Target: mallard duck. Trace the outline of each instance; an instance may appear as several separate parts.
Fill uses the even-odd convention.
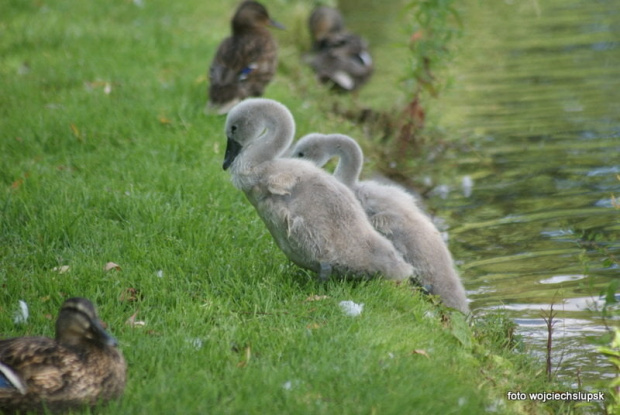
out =
[[[337,9],[319,5],[311,14],[309,20],[309,27],[313,42],[312,51],[306,59],[315,72],[320,82],[331,85],[334,89],[341,91],[352,91],[357,89],[367,81],[373,72],[373,63],[366,43],[360,36],[346,32],[343,17]]]
[[[232,35],[224,40],[219,46],[209,70],[209,78],[210,84],[208,93],[209,101],[205,112],[215,111],[220,114],[224,114],[238,102],[247,97],[255,97],[262,96],[264,89],[274,76],[277,65],[277,45],[267,27],[284,28],[281,24],[271,19],[266,8],[261,4],[255,1],[244,1],[238,8],[232,19]]]
[[[31,411],[42,412],[46,410],[56,412],[92,405],[120,397],[124,390],[126,378],[126,362],[118,349],[116,340],[105,331],[98,319],[94,306],[89,300],[82,298],[70,298],[62,304],[56,324],[56,339],[44,337],[22,337],[0,340],[0,413],[13,413]]]

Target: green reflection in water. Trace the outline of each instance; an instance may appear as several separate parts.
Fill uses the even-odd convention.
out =
[[[450,150],[445,158],[433,161],[432,174],[442,189],[428,203],[448,228],[450,248],[458,262],[475,311],[504,307],[515,319],[534,353],[544,354],[547,333],[540,313],[554,303],[559,319],[555,328],[555,362],[564,378],[575,383],[577,370],[591,388],[600,377],[612,375],[612,369],[587,340],[603,336],[605,329],[599,313],[590,310],[601,304],[597,294],[615,278],[620,278],[620,266],[605,261],[610,255],[620,258],[620,210],[613,209],[611,195],[620,196],[620,94],[620,4],[615,0],[512,0],[494,1],[462,0],[464,36],[458,43],[451,72],[453,86],[437,99],[426,102],[430,124],[440,126],[463,146]],[[340,0],[339,5],[350,29],[369,39],[377,70],[371,82],[360,92],[359,103],[371,103],[378,111],[404,107],[408,96],[401,78],[406,71],[408,55],[405,45],[409,36],[400,1]],[[466,196],[460,184],[465,176],[473,180],[472,194]]]
[[[620,3],[610,0],[589,1],[571,0],[482,2],[470,0],[464,6],[465,37],[453,68],[454,86],[434,105],[432,117],[470,145],[470,151],[453,152],[440,168],[452,191],[443,199],[437,197],[432,202],[448,223],[452,253],[462,263],[461,270],[475,309],[502,307],[508,309],[521,324],[521,331],[541,354],[547,339],[540,312],[553,302],[561,320],[556,327],[556,347],[565,350],[561,374],[574,381],[578,369],[589,382],[612,373],[610,367],[585,341],[585,337],[600,337],[605,330],[598,313],[588,310],[596,306],[599,291],[620,275],[619,263],[608,263],[609,255],[620,259],[620,210],[612,208],[611,196],[620,194],[620,53]],[[464,196],[458,186],[463,176],[472,177],[474,184],[471,196]]]

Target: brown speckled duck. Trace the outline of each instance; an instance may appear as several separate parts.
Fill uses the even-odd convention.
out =
[[[262,96],[264,89],[274,76],[277,65],[277,45],[267,27],[284,28],[281,24],[271,19],[266,8],[261,4],[255,1],[244,1],[238,8],[232,20],[232,35],[224,40],[219,47],[209,69],[209,79],[210,83],[208,92],[209,100],[206,111],[224,114],[238,102],[247,97],[255,97]]]
[[[126,363],[121,353],[117,348],[117,341],[102,328],[92,302],[83,298],[70,298],[63,303],[56,324],[56,338],[38,337],[22,337],[0,340],[0,413],[16,413],[30,411],[39,412],[50,411],[54,413],[96,404],[120,397],[124,391],[126,378]]]
[[[352,91],[357,89],[369,79],[373,71],[373,63],[369,53],[367,44],[360,36],[346,32],[342,16],[338,10],[324,6],[318,6],[312,13],[309,19],[309,27],[313,42],[312,51],[307,60],[310,65],[314,70],[320,82],[331,85],[333,89],[340,91]]]

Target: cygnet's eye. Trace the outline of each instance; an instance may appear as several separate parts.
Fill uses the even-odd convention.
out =
[[[236,132],[237,128],[237,127],[236,125],[232,125],[231,127],[231,131],[232,133]]]
[[[298,157],[303,158],[304,157],[304,153],[303,152],[299,152],[298,155]]]

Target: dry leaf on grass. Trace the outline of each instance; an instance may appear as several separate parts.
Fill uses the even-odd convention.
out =
[[[325,295],[311,295],[305,299],[306,302],[319,301],[324,300],[329,298],[329,296]]]
[[[107,271],[113,270],[120,271],[121,269],[120,265],[117,264],[113,262],[107,262],[104,267],[104,271],[109,272]]]
[[[84,84],[84,88],[89,91],[100,88],[102,88],[104,94],[109,95],[112,91],[112,83],[108,81],[96,80],[98,81],[85,82]]]
[[[246,367],[249,362],[251,359],[251,347],[249,346],[248,345],[245,349],[245,360],[240,361],[237,365],[237,367],[241,368]]]
[[[75,137],[76,138],[81,141],[82,139],[82,137],[78,127],[75,124],[71,123],[70,126],[72,132]]]
[[[122,302],[134,302],[141,298],[141,296],[140,292],[136,289],[132,287],[129,287],[123,291],[119,297],[119,301]]]
[[[23,183],[24,182],[23,179],[16,179],[11,185],[11,189],[15,190],[19,188]]]
[[[142,327],[146,325],[145,321],[136,320],[137,315],[139,311],[138,309],[134,314],[129,317],[125,323],[126,324],[132,327]]]
[[[416,354],[425,356],[425,357],[430,359],[430,357],[426,351],[422,349],[414,349],[411,354]]]

